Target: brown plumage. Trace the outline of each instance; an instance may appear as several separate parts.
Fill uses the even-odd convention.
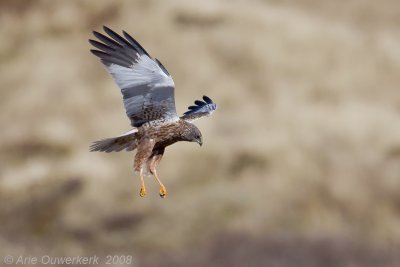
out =
[[[160,186],[160,197],[166,197],[166,190],[156,173],[156,168],[162,158],[166,147],[180,141],[196,142],[202,146],[202,136],[200,131],[192,122],[202,117],[208,116],[216,109],[216,105],[210,98],[203,96],[204,101],[196,100],[194,105],[180,117],[176,114],[174,94],[175,85],[172,78],[161,62],[151,57],[138,42],[125,32],[123,32],[124,38],[107,27],[102,27],[109,37],[97,32],[93,33],[101,42],[94,40],[88,41],[99,50],[90,50],[93,54],[99,57],[120,88],[123,96],[124,106],[134,128],[130,131],[120,136],[97,141],[91,146],[91,151],[116,152],[123,150],[131,151],[137,149],[134,161],[134,170],[140,174],[141,182],[140,196],[144,196],[146,192],[144,181],[144,175],[154,175]]]

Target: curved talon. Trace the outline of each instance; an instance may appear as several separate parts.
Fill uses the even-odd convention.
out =
[[[144,197],[146,195],[146,191],[145,187],[141,187],[140,192],[140,197]]]
[[[167,194],[166,188],[163,186],[161,186],[159,192],[159,194],[161,198],[165,198]]]

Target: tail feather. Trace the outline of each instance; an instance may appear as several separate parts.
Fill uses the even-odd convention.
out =
[[[132,150],[136,149],[137,144],[136,139],[136,134],[135,132],[133,133],[128,133],[128,134],[112,138],[109,138],[101,140],[95,141],[90,147],[90,151],[92,152],[97,151],[109,153],[110,152],[118,152],[125,149],[128,151],[132,151]]]

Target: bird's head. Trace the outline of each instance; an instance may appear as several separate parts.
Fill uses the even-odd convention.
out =
[[[202,140],[202,135],[200,131],[195,125],[191,124],[188,123],[188,126],[184,134],[184,137],[185,141],[194,142],[198,143],[201,147],[203,143]]]

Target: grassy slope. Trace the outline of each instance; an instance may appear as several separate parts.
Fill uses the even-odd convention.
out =
[[[309,261],[319,254],[322,262],[334,258],[343,260],[333,266],[350,262],[362,267],[379,262],[379,266],[399,261],[392,253],[400,244],[400,199],[400,130],[398,85],[400,81],[399,25],[400,5],[394,1],[371,1],[353,0],[339,5],[329,1],[255,1],[251,2],[171,1],[167,4],[154,1],[92,1],[10,1],[0,3],[0,29],[0,122],[3,126],[0,132],[0,212],[3,224],[1,247],[8,247],[9,253],[49,253],[71,255],[130,251],[138,261],[148,265],[185,265],[185,261],[197,262],[199,266],[222,258],[234,262],[249,261],[246,257],[234,257],[223,249],[236,251],[235,255],[246,255],[250,247],[257,265],[277,249],[289,255],[275,266],[302,266],[319,266],[319,262]],[[220,107],[214,117],[197,123],[203,132],[205,144],[201,149],[191,144],[178,144],[168,149],[158,172],[171,193],[166,200],[159,200],[155,181],[148,179],[149,195],[145,200],[138,197],[139,180],[132,173],[132,154],[124,153],[107,155],[88,153],[87,148],[91,140],[118,134],[128,129],[118,90],[97,60],[88,53],[90,30],[100,29],[101,24],[129,31],[155,56],[160,59],[174,76],[178,111],[182,112],[195,99],[205,94],[215,98]],[[304,249],[297,251],[292,244],[297,244]],[[322,246],[320,254],[314,251]]]

